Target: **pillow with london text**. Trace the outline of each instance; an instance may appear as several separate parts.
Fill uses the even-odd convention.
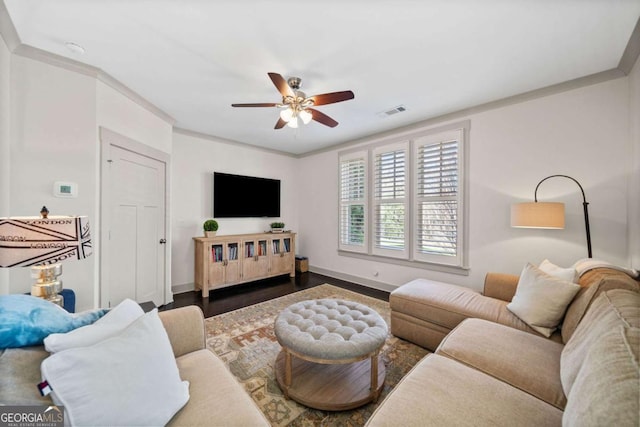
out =
[[[170,342],[156,309],[135,320],[119,334],[90,346],[73,348],[54,353],[41,363],[42,378],[52,390],[51,396],[54,404],[64,406],[66,421],[75,426],[163,426],[189,401],[189,382],[181,380]]]
[[[44,341],[45,348],[48,352],[53,353],[70,348],[81,347],[92,345],[111,337],[117,335],[138,318],[144,314],[144,312],[138,303],[130,299],[125,299],[93,324],[78,328],[66,333],[57,333],[49,335]]]
[[[580,289],[579,285],[549,275],[533,265],[528,263],[524,268],[520,276],[515,295],[510,303],[505,307],[535,330],[549,338],[564,316],[566,309]]]
[[[55,304],[43,299],[29,295],[17,294],[0,296],[0,349],[24,347],[28,346],[41,345],[45,337],[53,333],[64,333],[83,326],[93,323],[105,314],[107,310],[102,309],[86,311],[80,313],[72,314]]]

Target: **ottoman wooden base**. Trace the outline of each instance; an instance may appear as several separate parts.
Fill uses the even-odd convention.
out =
[[[292,377],[291,386],[287,388],[285,384],[285,363],[286,353],[283,349],[277,357],[275,365],[276,378],[280,387],[288,397],[306,406],[320,410],[335,411],[350,410],[376,400],[382,390],[386,373],[385,366],[381,357],[377,358],[378,371],[377,390],[371,390],[371,358],[352,363],[342,364],[323,364],[307,361],[294,356],[292,360]]]

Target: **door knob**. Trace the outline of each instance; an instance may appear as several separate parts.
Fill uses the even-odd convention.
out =
[[[166,244],[166,239],[162,238],[163,239],[160,239],[159,243],[162,244]]]

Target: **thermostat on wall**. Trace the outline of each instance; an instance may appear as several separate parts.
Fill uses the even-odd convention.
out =
[[[72,198],[76,198],[78,194],[78,184],[71,182],[64,182],[58,181],[54,183],[54,196],[59,197]]]

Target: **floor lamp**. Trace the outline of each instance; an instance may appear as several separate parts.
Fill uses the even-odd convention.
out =
[[[537,184],[534,194],[534,202],[518,203],[511,206],[511,227],[531,228],[564,229],[565,219],[564,203],[546,202],[538,202],[537,197],[537,192],[540,184],[548,179],[556,177],[568,178],[577,184],[582,194],[588,254],[588,258],[592,258],[592,252],[589,220],[588,213],[588,205],[583,188],[577,180],[567,175],[552,175],[543,179]]]
[[[59,278],[62,272],[62,262],[84,259],[92,254],[92,247],[89,223],[87,216],[48,216],[48,210],[44,206],[39,217],[22,217],[0,218],[0,267],[8,268],[15,267],[31,267],[31,277],[35,279],[31,289],[31,294],[48,300],[62,306],[64,302],[62,296],[57,294],[62,290],[62,282]]]

